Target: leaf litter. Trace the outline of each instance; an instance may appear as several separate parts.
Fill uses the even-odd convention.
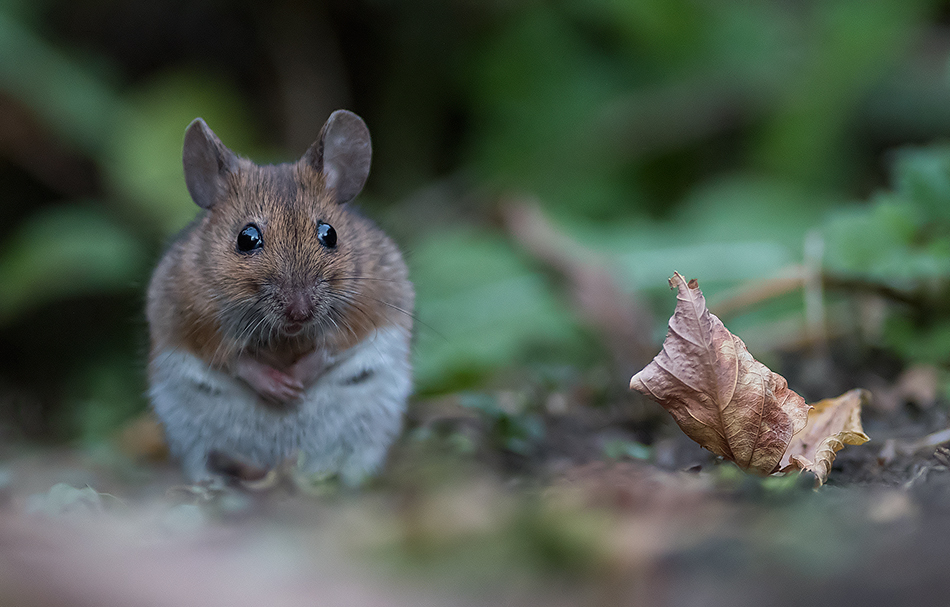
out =
[[[869,440],[860,423],[861,404],[870,396],[865,390],[854,390],[834,399],[826,399],[813,406],[789,388],[786,380],[752,357],[742,340],[728,330],[718,318],[710,312],[696,280],[688,281],[677,272],[670,280],[670,287],[677,289],[677,303],[662,350],[651,363],[631,378],[630,387],[661,404],[688,436],[705,448],[747,471],[764,475],[795,470],[806,470],[815,474],[818,486],[826,481],[837,452],[846,444],[862,444]]]
[[[834,399],[825,399],[815,404],[810,411],[805,428],[798,434],[794,436],[780,464],[782,471],[805,470],[813,473],[819,486],[826,482],[837,452],[847,445],[861,445],[870,440],[863,430],[861,422],[861,406],[870,400],[870,393],[862,389],[854,389]]]

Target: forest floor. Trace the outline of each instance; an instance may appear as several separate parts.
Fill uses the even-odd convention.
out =
[[[21,605],[503,605],[670,605],[945,604],[950,592],[950,452],[943,448],[947,406],[934,397],[926,372],[916,370],[875,386],[880,398],[863,412],[869,443],[841,450],[827,484],[816,491],[810,474],[763,478],[746,474],[693,444],[658,405],[618,392],[609,405],[593,405],[583,382],[570,391],[533,392],[534,414],[515,414],[510,403],[527,398],[527,389],[473,395],[457,395],[415,402],[408,428],[382,476],[359,490],[299,477],[289,468],[257,482],[241,482],[229,487],[184,486],[172,462],[140,457],[156,450],[140,419],[116,444],[95,449],[7,446],[0,456],[0,604]]]

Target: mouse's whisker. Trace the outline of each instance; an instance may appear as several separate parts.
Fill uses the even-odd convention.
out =
[[[356,298],[361,298],[370,300],[407,316],[413,319],[413,321],[426,328],[443,339],[447,339],[444,335],[429,324],[420,319],[416,314],[399,306],[378,298],[367,295],[368,294],[352,291],[346,292]]]
[[[329,315],[335,326],[344,328],[356,339],[358,336],[354,328],[346,320],[343,309],[335,306],[331,306]],[[343,304],[342,308],[351,309],[361,314],[375,327],[370,316],[361,308],[352,304],[344,298],[337,299]]]

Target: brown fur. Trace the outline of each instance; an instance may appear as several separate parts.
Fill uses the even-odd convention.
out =
[[[302,356],[320,347],[332,355],[355,345],[376,329],[390,324],[411,328],[414,296],[405,265],[394,243],[372,222],[334,199],[334,192],[324,187],[324,177],[305,158],[294,164],[259,166],[240,158],[236,169],[226,174],[225,190],[211,208],[201,212],[192,224],[182,232],[161,261],[150,284],[147,311],[152,331],[152,355],[171,348],[185,348],[215,368],[228,370],[239,355],[249,353],[277,368],[286,368]],[[300,335],[287,335],[280,330],[284,305],[293,297],[305,297],[314,304],[315,320]],[[264,247],[250,256],[235,250],[238,233],[250,222],[260,227]],[[326,249],[317,239],[317,221],[322,221],[334,227],[338,240],[335,249]]]

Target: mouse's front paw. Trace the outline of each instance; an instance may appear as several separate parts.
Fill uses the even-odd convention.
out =
[[[297,380],[305,386],[310,386],[324,373],[330,364],[330,358],[323,349],[317,349],[296,361],[288,370],[288,374]]]
[[[298,400],[304,395],[304,386],[302,382],[290,375],[250,357],[242,357],[237,363],[237,375],[252,387],[260,396],[269,401],[277,403],[290,403]]]

